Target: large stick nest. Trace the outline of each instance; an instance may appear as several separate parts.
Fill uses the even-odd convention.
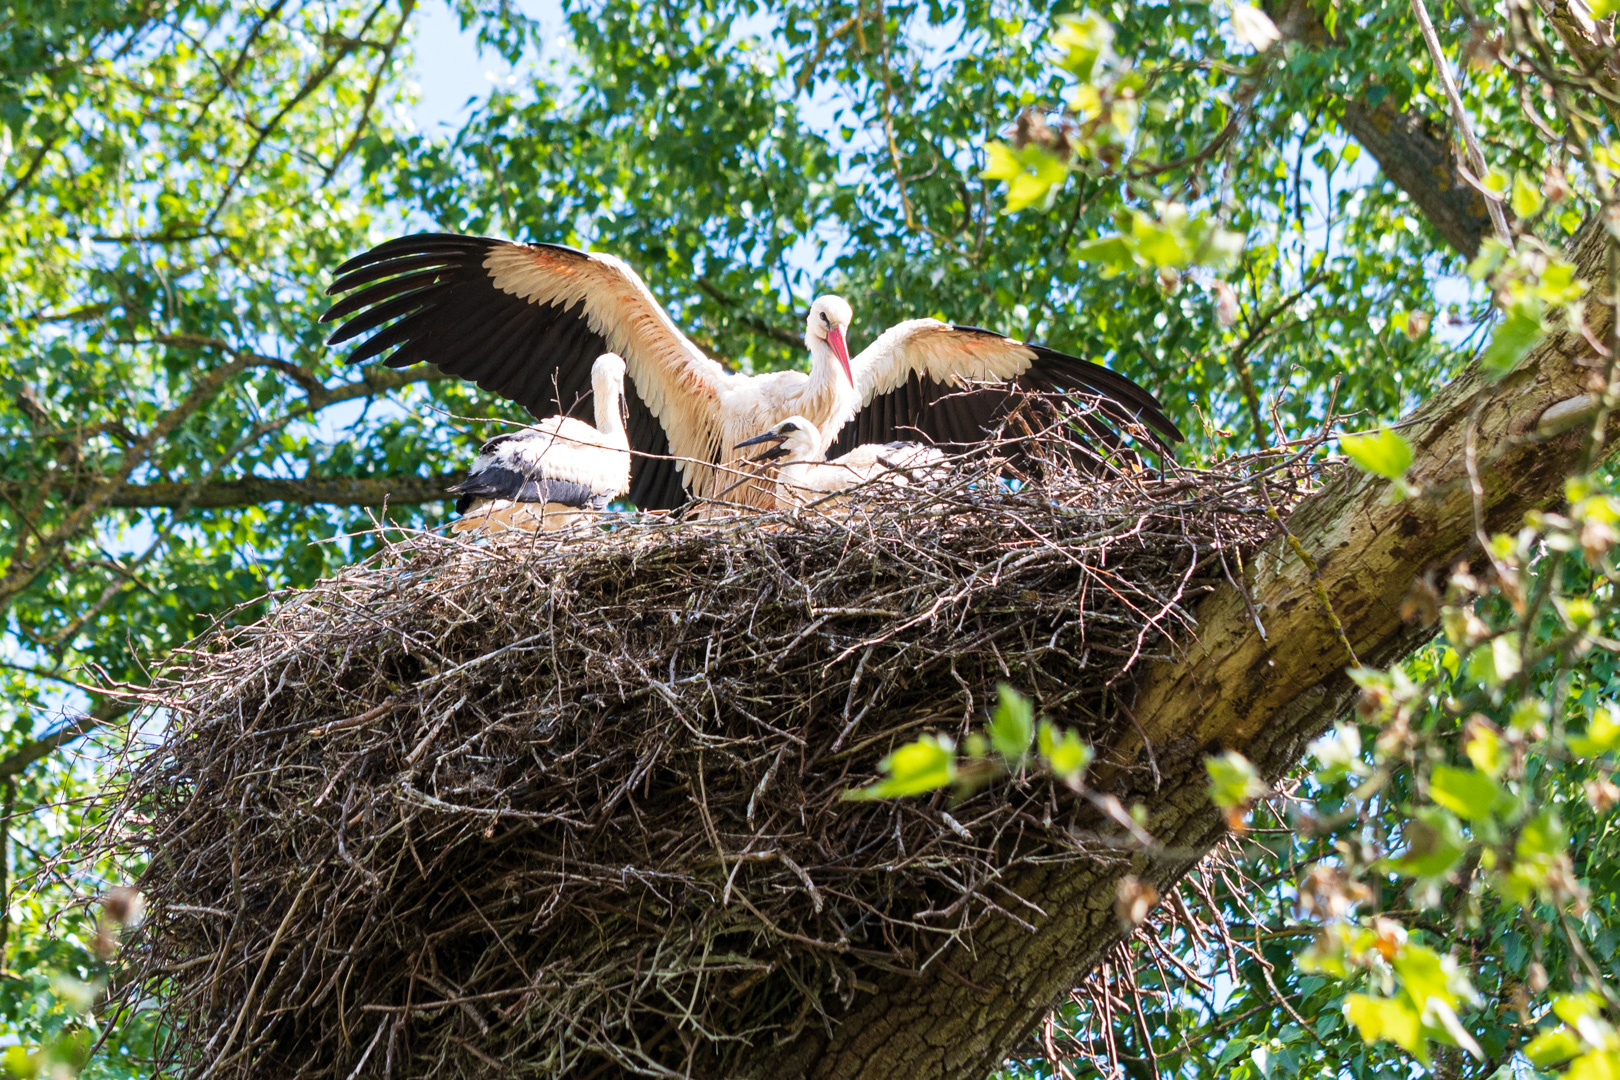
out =
[[[1123,859],[1085,797],[1039,777],[1012,778],[969,795],[844,802],[891,749],[929,730],[959,736],[982,723],[1001,681],[1030,694],[1038,709],[1104,749],[1127,727],[1133,672],[1185,641],[1194,599],[1241,572],[1241,557],[1274,529],[1265,507],[1291,498],[1285,468],[1256,483],[1254,461],[1218,470],[1096,477],[1056,465],[1012,491],[988,458],[936,489],[874,487],[851,512],[764,515],[703,522],[632,521],[586,537],[512,536],[479,542],[398,533],[377,556],[303,592],[288,593],[263,620],[210,635],[155,687],[157,703],[106,837],[141,873],[149,918],[126,949],[122,1001],[160,1000],[166,1021],[162,1061],[180,1076],[292,1078],[685,1075],[697,1062],[720,1074],[737,1054],[837,1020],[843,1006],[878,980],[908,977],[988,920],[1030,917],[1004,881],[1031,861]]]

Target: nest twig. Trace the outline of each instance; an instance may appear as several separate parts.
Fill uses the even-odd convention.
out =
[[[1003,880],[1029,861],[1122,859],[1085,799],[1040,778],[1014,778],[969,795],[847,803],[890,749],[928,730],[959,734],[980,723],[1000,681],[1017,686],[1046,714],[1104,748],[1129,723],[1117,706],[1145,661],[1173,654],[1191,623],[1191,605],[1273,529],[1256,484],[1286,506],[1300,481],[1273,456],[1209,471],[1088,475],[1055,458],[1011,485],[994,447],[928,490],[874,485],[852,509],[681,522],[632,520],[587,536],[515,536],[480,542],[397,532],[378,556],[282,601],[267,618],[205,637],[154,689],[165,722],[157,744],[138,751],[102,840],[142,872],[149,917],[126,951],[119,1001],[159,1000],[166,1034],[159,1064],[179,1076],[294,1078],[682,1075],[824,1023],[877,979],[924,970],[941,950],[990,920],[1030,917]]]

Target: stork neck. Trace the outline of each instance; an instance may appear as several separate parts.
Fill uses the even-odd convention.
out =
[[[823,430],[825,439],[829,441],[837,432],[827,432],[829,421],[841,414],[857,393],[825,339],[813,337],[807,341],[811,358],[811,371],[802,393],[798,407],[794,411],[810,420]]]
[[[595,427],[601,434],[614,438],[624,438],[626,434],[622,420],[620,400],[623,392],[619,387],[609,384],[594,386]]]

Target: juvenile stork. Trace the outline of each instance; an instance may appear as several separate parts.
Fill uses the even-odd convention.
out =
[[[596,359],[591,369],[595,427],[572,417],[554,416],[518,432],[500,435],[484,444],[468,478],[448,489],[459,496],[455,509],[463,515],[451,528],[456,533],[477,529],[492,532],[511,530],[554,531],[588,521],[629,490],[631,469],[629,445],[622,414],[626,365],[620,356],[607,352]]]
[[[691,496],[717,496],[736,480],[720,470],[736,443],[793,415],[806,417],[836,449],[921,435],[934,443],[967,444],[979,441],[1029,390],[1094,394],[1104,423],[1091,428],[1106,443],[1127,430],[1163,453],[1182,436],[1150,393],[1107,368],[991,332],[927,319],[899,323],[851,361],[845,339],[852,309],[841,297],[821,296],[810,308],[804,337],[810,353],[810,373],[791,371],[749,376],[727,372],[679,330],[638,275],[616,257],[550,244],[527,244],[455,234],[416,234],[387,242],[339,266],[329,294],[348,294],[325,313],[323,322],[344,320],[329,340],[335,345],[369,334],[350,356],[354,363],[381,356],[391,368],[429,362],[523,406],[536,416],[581,413],[589,361],[605,350],[617,352],[628,362],[628,440],[635,453],[630,497],[640,508],[674,508]],[[771,501],[768,485],[747,481],[727,497],[761,506]]]
[[[927,480],[942,474],[946,455],[939,449],[913,442],[861,445],[831,461],[824,460],[825,439],[811,420],[793,415],[770,430],[736,445],[736,450],[769,442],[775,445],[754,460],[778,464],[773,496],[777,509],[801,507],[875,479],[897,486],[907,486],[913,478]]]

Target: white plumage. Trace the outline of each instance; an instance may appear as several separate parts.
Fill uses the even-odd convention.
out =
[[[769,486],[724,470],[735,444],[792,416],[804,416],[818,429],[823,454],[833,445],[880,444],[916,431],[941,445],[967,445],[983,439],[1023,391],[1091,394],[1101,401],[1094,433],[1107,445],[1125,430],[1164,450],[1182,437],[1149,392],[1104,367],[985,330],[922,318],[897,324],[851,361],[846,342],[851,306],[837,296],[821,296],[810,307],[805,334],[811,369],[748,376],[727,371],[682,333],[631,266],[612,256],[550,244],[530,244],[451,234],[426,234],[389,241],[344,264],[329,292],[349,294],[322,317],[346,320],[330,339],[334,344],[371,333],[352,355],[354,362],[386,354],[393,368],[428,362],[521,404],[537,416],[571,411],[583,389],[583,366],[605,349],[624,356],[629,370],[629,445],[637,452],[631,497],[643,509],[679,506],[688,496],[716,497],[762,506],[771,500]]]
[[[945,470],[946,455],[939,449],[913,442],[862,445],[830,461],[824,460],[825,439],[814,423],[803,416],[792,416],[760,435],[737,444],[738,449],[765,443],[777,444],[756,459],[778,464],[773,494],[776,508],[802,507],[814,503],[822,506],[826,497],[873,480],[896,486],[938,478]]]
[[[460,496],[456,509],[464,515],[451,527],[458,533],[473,529],[495,532],[511,529],[553,531],[587,521],[630,489],[630,453],[622,414],[625,364],[621,357],[608,352],[596,359],[591,371],[596,426],[569,417],[554,416],[519,432],[499,436],[484,444],[468,478],[449,489]]]

